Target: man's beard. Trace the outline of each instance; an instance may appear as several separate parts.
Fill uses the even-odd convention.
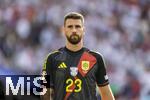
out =
[[[71,36],[67,36],[66,34],[67,39],[70,43],[75,45],[79,43],[80,42],[82,37],[77,34],[72,34]]]

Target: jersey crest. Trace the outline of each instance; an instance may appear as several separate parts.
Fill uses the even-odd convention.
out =
[[[74,78],[78,73],[78,68],[76,67],[70,67],[70,73]]]
[[[88,69],[89,71],[90,66],[90,62],[88,61],[82,61],[82,63],[81,67],[84,73],[87,73]]]

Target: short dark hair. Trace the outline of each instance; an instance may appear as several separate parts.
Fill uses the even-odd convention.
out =
[[[64,25],[65,27],[66,20],[69,19],[81,19],[82,23],[84,23],[84,18],[82,14],[75,12],[70,12],[66,14],[64,18]]]

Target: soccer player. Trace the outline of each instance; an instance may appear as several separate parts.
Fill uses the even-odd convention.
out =
[[[64,25],[63,30],[66,37],[66,42],[65,47],[63,47],[54,52],[50,53],[47,58],[44,65],[43,69],[43,73],[44,73],[50,76],[50,89],[48,89],[47,93],[43,96],[42,97],[43,100],[90,100],[96,100],[98,99],[96,93],[96,86],[98,86],[100,95],[101,95],[102,100],[114,100],[114,97],[110,88],[107,74],[106,73],[105,65],[102,57],[101,54],[95,52],[90,50],[87,48],[83,47],[83,38],[85,34],[84,22],[84,18],[81,14],[74,12],[69,12],[64,18]]]

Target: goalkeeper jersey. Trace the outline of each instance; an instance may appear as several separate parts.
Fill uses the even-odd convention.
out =
[[[43,67],[43,71],[49,76],[50,76],[50,88],[54,89],[54,94],[53,96],[54,100],[97,100],[96,89],[96,85],[100,86],[98,87],[104,86],[109,84],[108,78],[106,74],[105,64],[101,54],[95,52],[88,49],[84,47],[78,51],[76,52],[71,51],[65,47],[63,47],[59,49],[59,50],[49,54],[45,62]]]

